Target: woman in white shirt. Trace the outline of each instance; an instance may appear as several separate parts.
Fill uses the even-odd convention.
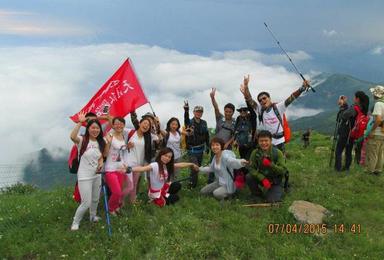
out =
[[[176,163],[181,162],[182,152],[181,143],[182,135],[186,133],[184,133],[180,131],[180,123],[178,119],[174,117],[172,117],[167,123],[165,131],[164,130],[160,131],[164,138],[163,141],[163,146],[166,147],[171,148],[174,154],[174,162]],[[172,181],[176,179],[177,179],[179,171],[180,170],[175,170],[175,171]]]
[[[160,150],[154,162],[146,166],[127,167],[127,173],[132,171],[137,175],[142,172],[149,172],[150,185],[149,186],[148,195],[151,201],[156,205],[160,207],[167,205],[173,204],[179,200],[178,192],[181,188],[181,184],[178,182],[171,182],[171,180],[175,170],[178,169],[188,167],[194,167],[196,171],[198,168],[198,166],[192,163],[174,163],[174,154],[172,149],[167,147]]]
[[[98,120],[93,119],[88,121],[84,136],[78,135],[80,128],[85,121],[86,123],[86,118],[84,113],[80,112],[78,117],[79,121],[72,131],[70,137],[73,142],[77,145],[79,150],[80,160],[77,176],[79,189],[81,197],[81,202],[76,211],[71,228],[74,231],[79,229],[80,222],[88,208],[90,213],[90,222],[96,222],[101,219],[96,214],[99,199],[101,184],[101,175],[97,174],[103,166],[103,156],[102,156],[105,146],[105,140],[104,142],[101,126]]]
[[[106,148],[104,152],[105,157],[107,158],[105,164],[105,180],[111,192],[108,205],[110,214],[115,215],[118,213],[123,204],[125,196],[131,191],[133,187],[132,180],[132,176],[128,176],[122,173],[121,173],[120,169],[125,165],[125,161],[127,150],[133,146],[127,143],[127,137],[124,135],[125,119],[121,117],[116,117],[111,121],[113,130],[106,137],[107,143]]]
[[[128,144],[129,148],[127,151],[125,161],[126,165],[132,167],[147,164],[151,162],[152,154],[152,140],[158,136],[152,135],[150,131],[151,127],[151,124],[148,118],[144,118],[140,120],[139,127],[137,130],[129,129],[125,129],[129,138]],[[139,184],[140,175],[134,173],[132,177],[133,186],[132,190],[129,192],[130,202],[133,203],[136,201],[137,188]]]

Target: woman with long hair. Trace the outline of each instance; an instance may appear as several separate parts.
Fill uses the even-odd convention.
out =
[[[146,166],[127,167],[127,172],[133,171],[136,176],[143,172],[149,172],[149,184],[148,195],[151,201],[156,205],[160,207],[167,205],[173,204],[179,200],[178,192],[181,188],[181,184],[178,182],[171,182],[172,178],[176,169],[188,167],[194,167],[196,171],[198,168],[198,166],[192,163],[174,163],[174,154],[171,148],[166,147],[166,148],[161,149],[156,157],[155,161]]]
[[[186,132],[180,131],[180,127],[181,127],[180,123],[178,119],[174,117],[173,117],[168,120],[168,121],[166,125],[166,129],[161,131],[162,136],[164,137],[163,140],[163,147],[166,147],[171,148],[174,154],[174,159],[175,163],[181,162],[182,156],[182,150],[181,146],[182,136],[186,134]],[[178,177],[179,170],[175,170],[175,173],[172,178],[172,181]]]
[[[367,115],[368,111],[369,103],[369,97],[362,91],[356,91],[353,101],[355,103],[347,109],[341,113],[341,123],[342,125],[338,127],[345,129],[344,135],[339,133],[335,154],[335,167],[336,171],[349,171],[352,161],[352,154],[353,146],[355,141],[358,137],[354,136],[353,132],[354,127],[358,120],[355,120],[361,115],[359,114]],[[355,145],[356,153],[356,161],[359,162],[361,155],[361,143]],[[346,166],[342,167],[342,153],[345,148],[345,165]]]
[[[72,131],[70,137],[73,142],[77,145],[79,150],[80,160],[77,176],[79,189],[81,197],[81,202],[76,211],[71,227],[73,231],[78,230],[81,221],[86,211],[89,209],[91,222],[97,222],[101,219],[96,215],[101,186],[101,175],[97,173],[103,168],[103,157],[102,155],[105,147],[105,143],[101,126],[98,120],[94,119],[88,120],[84,136],[78,135],[80,128],[85,121],[86,123],[86,118],[84,113],[80,112],[78,116],[79,121]]]
[[[157,137],[151,134],[150,130],[151,126],[150,120],[146,118],[142,118],[139,123],[139,127],[137,130],[127,129],[125,130],[129,133],[131,133],[129,138],[128,145],[129,149],[127,151],[125,161],[126,165],[132,167],[140,165],[144,165],[151,162],[152,154],[152,140]],[[140,174],[133,174],[132,179],[133,187],[129,194],[130,202],[133,203],[136,201],[136,195],[140,181]]]
[[[355,109],[357,113],[356,117],[359,117],[359,112],[363,114],[362,115],[366,117],[367,124],[369,119],[367,116],[368,116],[369,106],[369,97],[362,91],[357,91],[355,94],[354,103],[355,101]],[[362,150],[363,142],[355,142],[355,148],[354,146],[355,154],[355,162],[360,165]],[[356,118],[355,123],[356,124],[358,120],[363,120],[361,116],[358,118]],[[353,140],[356,141],[356,140],[357,139]]]

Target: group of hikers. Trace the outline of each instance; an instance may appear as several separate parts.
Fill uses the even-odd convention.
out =
[[[104,179],[110,191],[108,206],[109,215],[118,215],[126,202],[135,203],[142,175],[147,179],[149,201],[160,207],[173,204],[179,200],[178,192],[181,188],[178,171],[182,168],[190,168],[189,188],[194,189],[198,183],[199,173],[206,173],[208,182],[201,190],[201,194],[210,195],[219,200],[231,198],[239,188],[247,184],[254,201],[279,202],[288,188],[289,171],[286,166],[285,151],[285,111],[291,103],[311,86],[304,80],[302,86],[281,102],[273,104],[270,94],[264,91],[259,93],[256,100],[253,99],[248,86],[249,75],[243,79],[240,90],[244,97],[244,104],[237,107],[230,103],[226,104],[222,113],[216,101],[216,89],[212,89],[210,95],[216,118],[216,127],[214,136],[210,138],[207,122],[202,119],[204,108],[198,105],[193,108],[193,117],[190,118],[188,101],[184,101],[184,125],[180,124],[179,119],[173,117],[168,120],[165,129],[161,128],[159,119],[151,113],[144,114],[139,122],[136,112],[131,112],[132,129],[127,128],[124,117],[112,117],[108,115],[99,118],[93,113],[78,113],[78,122],[72,131],[70,137],[77,147],[80,160],[77,176],[81,200],[73,219],[71,230],[78,230],[81,220],[88,209],[90,213],[90,222],[96,222],[100,220],[96,213],[100,194],[102,178],[100,172],[105,172]],[[373,131],[366,142],[366,163],[370,160],[368,168],[374,172],[381,172],[383,165],[384,135],[382,121],[384,114],[384,88],[379,86],[372,92],[377,101],[372,114],[375,119]],[[348,152],[352,151],[350,143],[343,143],[342,126],[360,115],[349,108],[340,112],[338,118],[339,125],[337,147],[335,154],[335,168],[339,170],[343,148]],[[367,113],[365,99],[356,92],[355,104],[352,109],[360,108],[363,113]],[[111,130],[105,134],[99,120],[108,119]],[[210,156],[209,166],[202,166],[203,157],[205,153]],[[350,159],[347,154],[346,169],[350,167]],[[85,125],[85,132],[81,135],[79,129]],[[239,151],[240,159],[236,158],[235,149]],[[239,112],[239,117],[234,118],[235,109]],[[187,160],[182,158],[185,149]],[[341,107],[346,108],[345,101]]]
[[[378,175],[382,172],[384,161],[384,128],[383,124],[384,114],[384,86],[377,86],[370,89],[373,96],[374,104],[371,110],[369,108],[369,96],[361,90],[354,93],[353,105],[349,106],[347,102],[347,97],[343,95],[338,98],[339,111],[337,115],[335,131],[335,162],[334,167],[337,172],[345,171],[349,171],[352,161],[352,151],[355,150],[355,163],[366,166],[366,172],[374,175]],[[345,162],[343,167],[342,158],[343,150],[345,155]]]

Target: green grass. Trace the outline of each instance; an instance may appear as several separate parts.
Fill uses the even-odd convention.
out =
[[[150,204],[132,205],[125,208],[121,217],[112,218],[113,236],[108,238],[105,221],[91,225],[86,214],[78,232],[71,232],[69,228],[77,205],[71,198],[72,188],[60,188],[50,191],[27,189],[28,193],[20,194],[14,191],[0,195],[0,258],[11,259],[57,259],[61,258],[82,259],[177,259],[351,259],[383,259],[384,251],[384,177],[366,175],[360,167],[354,166],[349,174],[339,174],[328,168],[329,151],[320,148],[315,152],[316,147],[330,147],[330,138],[317,134],[313,134],[310,148],[304,150],[297,135],[288,146],[289,156],[288,166],[291,174],[292,192],[287,195],[280,207],[266,208],[245,208],[249,194],[247,189],[242,190],[235,199],[221,203],[212,198],[199,196],[198,189],[190,191],[184,188],[181,192],[181,200],[174,206],[158,208]],[[323,205],[333,213],[325,220],[329,229],[326,235],[321,236],[310,234],[269,234],[267,228],[269,223],[292,224],[296,223],[294,217],[288,212],[288,208],[294,200],[306,200]],[[333,225],[338,224],[352,225],[353,223],[361,225],[361,234],[353,234],[348,230],[343,233],[333,233]],[[203,175],[200,179],[200,189],[207,178]],[[100,203],[100,217],[105,215]]]

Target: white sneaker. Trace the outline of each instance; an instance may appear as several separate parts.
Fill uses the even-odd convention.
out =
[[[71,227],[71,231],[75,231],[79,230],[79,224],[72,223]]]
[[[90,219],[91,222],[97,222],[101,221],[102,218],[98,216],[91,216]]]

